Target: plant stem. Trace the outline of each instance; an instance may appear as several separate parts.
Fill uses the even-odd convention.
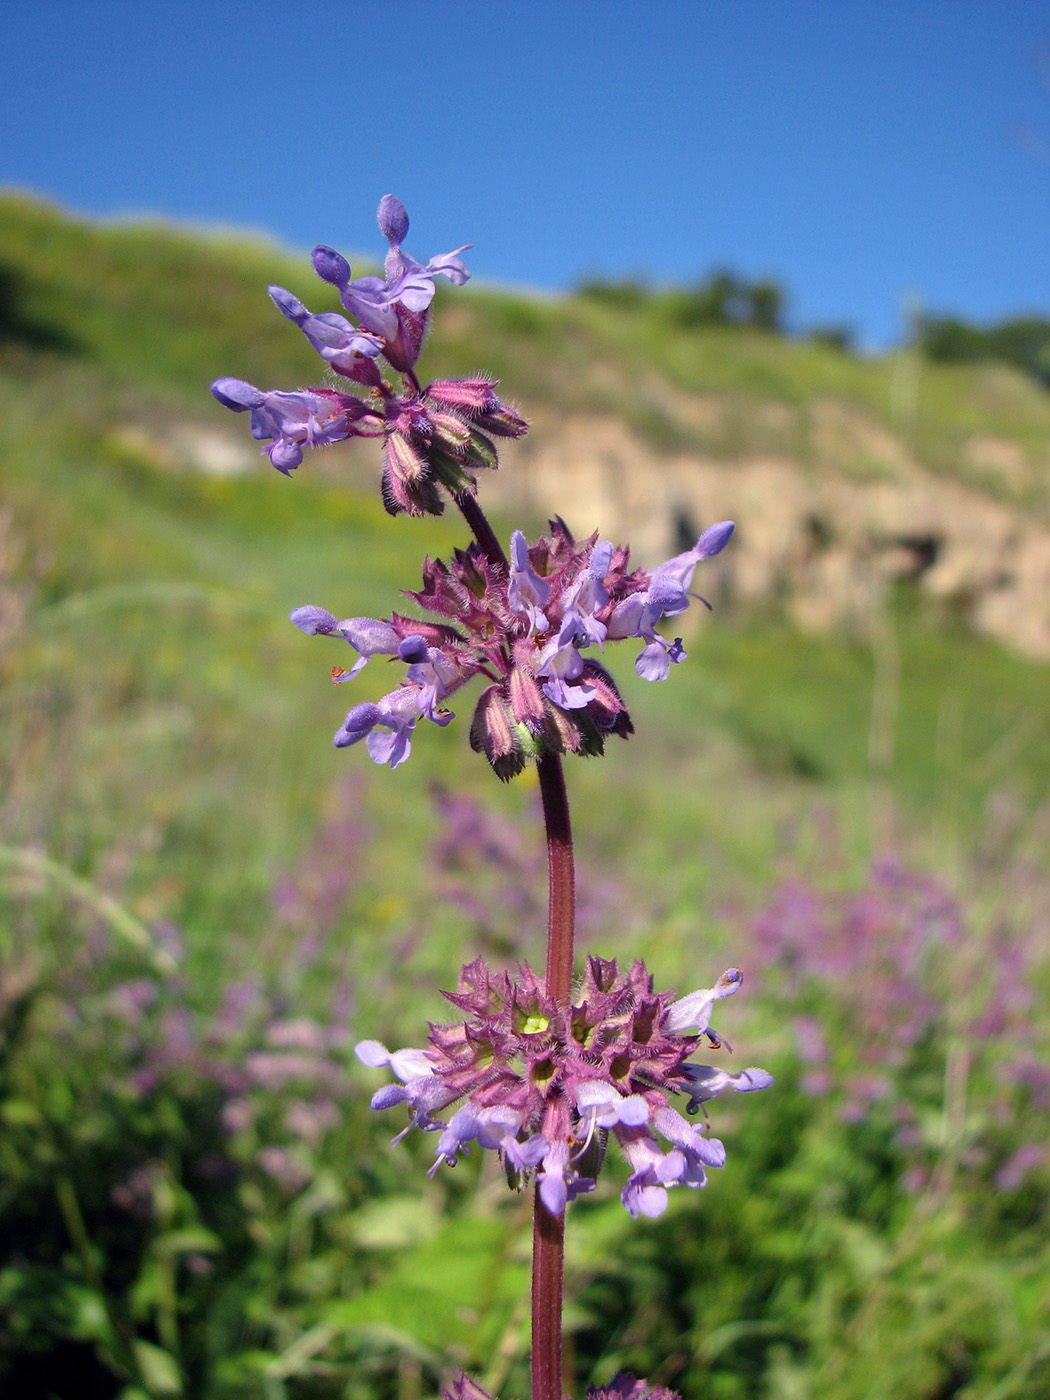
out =
[[[573,846],[566,789],[560,755],[547,754],[537,762],[547,837],[549,884],[549,898],[546,991],[562,1007],[569,1005],[572,984],[575,898]],[[537,1189],[534,1199],[532,1298],[532,1400],[561,1400],[564,1393],[562,1373],[562,1338],[564,1215],[554,1216],[544,1207]]]
[[[562,1324],[564,1233],[564,1215],[554,1216],[543,1205],[537,1188],[534,1197],[534,1217],[532,1271],[532,1313],[531,1388],[532,1400],[561,1400],[564,1393],[562,1378]]]
[[[549,880],[548,930],[545,988],[560,1007],[569,1007],[572,984],[574,943],[575,887],[573,847],[567,795],[560,755],[548,752],[537,763],[546,830]],[[562,1325],[564,1241],[564,1215],[553,1216],[543,1204],[537,1188],[534,1197],[532,1288],[532,1338],[531,1361],[532,1400],[562,1400],[564,1393],[562,1370]],[[465,493],[453,498],[490,563],[508,569],[507,559],[495,533],[473,495]]]
[[[567,796],[561,759],[558,754],[545,754],[537,764],[547,836],[549,890],[546,992],[561,1005],[567,1005],[570,997],[573,971],[575,891],[573,847]]]
[[[490,563],[501,566],[505,571],[508,567],[508,561],[497,536],[474,496],[465,492],[454,496],[454,500]]]

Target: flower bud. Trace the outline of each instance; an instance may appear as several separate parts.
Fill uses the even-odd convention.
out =
[[[399,199],[391,194],[387,194],[381,200],[378,208],[377,219],[382,236],[393,246],[401,245],[408,233],[409,221],[406,209]]]
[[[453,495],[465,493],[472,495],[476,493],[477,484],[473,476],[450,454],[435,444],[431,446],[428,456],[430,472],[435,482],[439,482]]]
[[[487,432],[500,437],[519,438],[528,432],[528,424],[526,420],[505,405],[501,405],[496,412],[482,414],[479,420],[480,424]]]
[[[337,287],[343,287],[349,282],[351,275],[350,265],[344,257],[333,249],[320,245],[313,250],[311,261],[314,271],[319,278]]]
[[[427,462],[421,451],[417,449],[405,434],[396,430],[388,435],[384,449],[385,466],[393,478],[406,486],[412,486],[427,474]]]
[[[609,673],[597,663],[587,659],[584,663],[583,674],[587,682],[594,690],[595,694],[588,707],[588,713],[602,732],[626,738],[634,731],[629,714]]]
[[[470,732],[470,744],[474,751],[485,755],[497,776],[504,782],[524,769],[526,760],[522,752],[508,712],[501,696],[499,686],[491,685],[482,694],[475,709]]]
[[[531,731],[538,732],[542,726],[544,711],[544,701],[538,681],[532,671],[516,665],[510,672],[508,680],[508,694],[510,710],[515,722],[526,725]]]
[[[471,431],[463,421],[453,413],[431,410],[428,415],[434,439],[445,449],[457,456],[461,455],[468,446],[471,439]]]
[[[469,435],[469,439],[465,452],[465,456],[472,469],[498,469],[499,464],[497,451],[495,446],[489,438],[476,430],[472,430]]]
[[[425,391],[425,397],[446,407],[472,416],[481,413],[499,412],[500,405],[493,392],[499,381],[475,380],[441,380],[432,382]]]

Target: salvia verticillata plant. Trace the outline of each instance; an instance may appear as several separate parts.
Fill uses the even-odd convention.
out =
[[[270,287],[276,309],[300,328],[326,365],[326,385],[293,391],[265,390],[225,377],[211,387],[220,404],[250,415],[251,430],[277,470],[288,475],[302,464],[304,451],[363,436],[382,441],[382,498],[390,514],[439,514],[451,498],[474,536],[450,561],[424,559],[420,588],[405,591],[420,616],[338,617],[317,604],[296,608],[290,619],[301,631],[350,646],[353,660],[331,671],[335,684],[352,683],[375,656],[399,661],[406,669],[394,690],[350,708],[333,741],[339,749],[363,742],[373,762],[395,769],[409,758],[417,723],[450,724],[457,691],[477,681],[469,741],[504,782],[536,763],[546,828],[549,886],[546,971],[540,976],[523,960],[512,972],[492,970],[479,958],[462,969],[455,991],[444,993],[461,1020],[431,1026],[427,1046],[390,1051],[374,1040],[356,1047],[363,1064],[392,1071],[396,1082],[375,1092],[372,1108],[407,1108],[409,1125],[436,1137],[433,1174],[476,1147],[497,1153],[512,1189],[533,1185],[532,1400],[562,1399],[562,1282],[565,1208],[592,1188],[613,1142],[629,1168],[620,1198],[631,1216],[659,1216],[673,1186],[702,1187],[727,1156],[721,1142],[671,1105],[677,1098],[692,1116],[726,1088],[747,1092],[768,1087],[772,1076],[757,1067],[734,1073],[693,1059],[702,1047],[728,1049],[710,1026],[714,1003],[738,991],[743,976],[735,968],[686,997],[654,992],[643,962],[626,969],[595,955],[575,978],[575,868],[562,754],[600,755],[609,736],[629,737],[634,728],[615,681],[598,658],[615,641],[639,642],[634,669],[643,680],[660,681],[687,658],[680,637],[666,638],[657,628],[688,610],[696,568],[728,545],[732,522],[712,524],[692,548],[650,569],[632,567],[628,549],[593,535],[578,541],[560,518],[532,543],[517,529],[506,552],[477,501],[477,473],[499,467],[497,440],[523,436],[528,424],[497,397],[498,382],[479,377],[422,384],[416,372],[439,275],[461,286],[469,277],[460,249],[420,265],[403,250],[409,219],[399,200],[387,194],[377,216],[388,247],[383,276],[352,278],[349,263],[330,247],[314,249],[313,270],[337,290],[345,313],[311,313],[291,292]],[[620,1374],[593,1400],[666,1400],[670,1393]],[[445,1394],[457,1400],[484,1400],[478,1385],[462,1374]]]

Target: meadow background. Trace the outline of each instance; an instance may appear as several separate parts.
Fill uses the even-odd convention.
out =
[[[329,744],[346,702],[327,682],[331,651],[288,625],[291,608],[317,602],[342,615],[387,614],[430,556],[465,543],[458,517],[396,522],[383,515],[370,443],[314,453],[291,481],[274,473],[205,389],[221,373],[288,387],[316,378],[312,353],[264,297],[273,280],[322,305],[306,264],[269,246],[145,225],[89,225],[31,198],[4,197],[0,210],[0,1392],[11,1396],[417,1400],[461,1364],[494,1393],[527,1395],[529,1204],[472,1161],[427,1181],[428,1140],[388,1147],[397,1123],[367,1111],[376,1080],[352,1058],[356,1039],[416,1044],[463,961],[543,959],[546,881],[537,791],[530,773],[504,789],[467,745],[465,719],[418,735],[410,762],[392,774]],[[921,532],[849,557],[849,580],[869,582],[861,612],[810,606],[836,586],[818,571],[804,607],[789,573],[764,590],[710,566],[711,615],[690,620],[689,659],[664,686],[638,682],[628,656],[611,657],[638,731],[604,758],[567,764],[579,863],[581,951],[646,960],[659,984],[690,990],[739,964],[746,988],[717,1021],[742,1062],[773,1070],[775,1090],[712,1112],[730,1160],[704,1193],[675,1192],[661,1220],[631,1222],[620,1207],[618,1164],[570,1215],[567,1328],[580,1389],[625,1367],[697,1399],[1016,1400],[1045,1396],[1050,1380],[1048,979],[1050,975],[1050,670],[1038,650],[1047,604],[1011,632],[977,627],[993,578],[932,590]],[[608,478],[643,500],[662,457],[703,461],[723,484],[772,447],[809,482],[857,482],[855,450],[811,452],[804,416],[819,403],[881,429],[931,479],[964,489],[1038,542],[1048,529],[1046,349],[915,338],[896,352],[859,357],[836,335],[783,336],[762,294],[726,318],[710,285],[659,293],[622,280],[547,299],[483,289],[441,290],[422,376],[490,367],[536,427],[537,446],[509,447],[492,493],[499,532],[538,530],[555,508],[581,536],[596,522],[572,516],[573,440],[558,437],[568,413],[585,413],[653,457]],[[569,506],[543,499],[543,455],[560,462]],[[984,469],[969,447],[993,441],[1011,471]],[[653,538],[711,520],[637,521]],[[862,479],[893,483],[892,465],[864,459]],[[816,520],[797,548],[831,548]],[[722,417],[686,412],[716,393]],[[375,662],[355,686],[378,694]]]

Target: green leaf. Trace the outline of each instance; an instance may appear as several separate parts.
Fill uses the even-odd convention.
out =
[[[133,1348],[143,1381],[151,1395],[157,1396],[182,1395],[182,1379],[178,1364],[170,1353],[155,1345],[138,1338],[133,1344]]]

